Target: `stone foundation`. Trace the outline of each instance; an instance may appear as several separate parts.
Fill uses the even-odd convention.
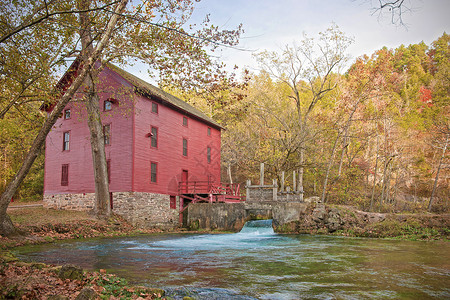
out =
[[[43,199],[44,203],[43,204],[44,208],[60,209],[69,210],[86,211],[94,209],[95,199],[95,193],[84,193],[82,194],[64,194],[44,195]]]
[[[174,228],[179,226],[179,200],[177,196],[177,204],[175,209],[170,208],[170,195],[136,192],[118,192],[113,194],[113,212],[114,212],[122,216],[128,221],[135,226],[146,228],[155,227],[169,229]]]
[[[179,226],[179,200],[177,196],[175,209],[170,208],[170,196],[162,194],[135,192],[112,192],[113,200],[113,212],[123,217],[129,222],[135,226],[144,228],[155,227],[169,229],[175,228]],[[87,193],[85,194],[64,194],[44,195],[44,208],[86,211],[94,209],[95,193]]]

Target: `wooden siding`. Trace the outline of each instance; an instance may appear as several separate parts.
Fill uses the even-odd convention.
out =
[[[158,114],[151,113],[152,101],[140,95],[135,104],[135,109],[134,178],[134,187],[136,192],[148,192],[174,195],[178,194],[178,184],[181,180],[182,170],[189,170],[189,181],[207,181],[209,177],[216,183],[220,184],[220,131],[196,119],[188,118],[188,126],[183,126],[183,119],[185,115],[166,106],[159,104]],[[158,148],[151,147],[151,139],[149,135],[152,127],[158,127]],[[151,162],[158,163],[157,184],[150,182],[150,170]],[[182,151],[183,147],[182,142],[183,138],[188,139],[188,156],[184,157]],[[207,147],[211,147],[211,163],[207,162]],[[211,128],[211,135],[208,137],[208,127]]]
[[[44,189],[44,194],[73,193],[91,193],[95,191],[90,140],[90,135],[87,123],[87,115],[83,103],[72,102],[65,108],[72,110],[70,119],[59,118],[46,139],[46,147]],[[110,172],[111,176],[110,190],[114,192],[123,191],[131,191],[131,186],[132,116],[132,105],[133,97],[130,97],[130,92],[134,89],[123,78],[105,68],[100,77],[102,82],[97,90],[101,91],[99,107],[102,110],[104,100],[111,98],[118,99],[111,111],[102,112],[102,124],[110,124],[111,129],[110,145],[105,147],[106,156],[110,163],[111,168]],[[68,186],[61,186],[61,170],[63,164],[69,164],[69,171]],[[70,131],[70,151],[62,151],[63,135],[65,131]]]
[[[152,101],[144,96],[134,93],[134,87],[120,75],[106,67],[100,74],[100,83],[98,89],[101,93],[99,107],[103,111],[104,101],[111,98],[115,99],[112,110],[107,112],[102,112],[102,124],[110,124],[110,144],[105,147],[106,157],[109,162],[111,175],[110,192],[143,192],[176,195],[183,170],[188,170],[189,181],[206,181],[210,179],[218,184],[220,183],[220,130],[206,122],[184,114],[155,100],[158,104],[158,114],[152,112]],[[70,109],[71,117],[67,121],[61,116],[46,139],[46,149],[44,187],[44,195],[66,193],[94,193],[94,182],[89,130],[87,125],[86,110],[81,102],[68,103],[66,109]],[[63,164],[69,164],[68,186],[61,186],[61,170]],[[152,148],[150,134],[152,126],[158,129],[158,148]],[[63,141],[63,133],[70,130],[70,151],[62,151]],[[152,183],[150,179],[152,161],[157,164],[157,183]],[[182,157],[182,138],[188,139],[188,157]],[[211,163],[207,161],[207,147],[211,148]],[[188,126],[183,126],[183,116],[188,116]],[[210,127],[211,135],[207,135]]]

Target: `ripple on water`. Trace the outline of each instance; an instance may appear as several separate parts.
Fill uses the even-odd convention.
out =
[[[450,247],[445,243],[413,243],[409,242],[302,235],[292,236],[274,234],[268,220],[257,224],[247,224],[243,231],[237,234],[155,235],[121,238],[100,239],[31,247],[22,253],[17,249],[19,256],[24,259],[54,263],[81,263],[84,268],[106,269],[128,279],[131,283],[162,287],[173,292],[176,300],[183,296],[192,296],[197,299],[294,299],[304,298],[325,299],[368,299],[425,298],[450,299]]]

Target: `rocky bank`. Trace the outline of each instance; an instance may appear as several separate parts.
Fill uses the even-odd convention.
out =
[[[450,214],[439,215],[433,214],[396,214],[363,212],[347,206],[327,205],[323,203],[317,203],[311,202],[306,209],[299,213],[299,219],[281,224],[274,224],[275,231],[279,233],[312,234],[329,234],[361,237],[402,238],[416,240],[448,240],[450,232]]]

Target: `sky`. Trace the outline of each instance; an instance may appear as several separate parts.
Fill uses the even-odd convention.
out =
[[[225,48],[215,54],[230,67],[237,65],[241,70],[247,68],[254,72],[258,72],[258,66],[252,54],[263,50],[278,51],[284,46],[301,40],[304,32],[310,37],[316,37],[319,32],[327,29],[334,22],[348,36],[352,37],[355,42],[347,49],[352,61],[364,54],[369,55],[383,47],[396,48],[402,44],[406,45],[424,42],[428,45],[439,37],[445,32],[450,33],[450,0],[405,0],[404,5],[408,10],[404,11],[402,17],[404,26],[391,24],[390,13],[386,12],[381,15],[373,12],[373,7],[377,6],[378,0],[203,0],[196,5],[191,22],[198,23],[209,13],[212,23],[223,29],[234,29],[238,24],[243,23],[244,33],[237,48],[245,50]],[[129,71],[145,79],[152,81],[143,69],[139,68]]]

